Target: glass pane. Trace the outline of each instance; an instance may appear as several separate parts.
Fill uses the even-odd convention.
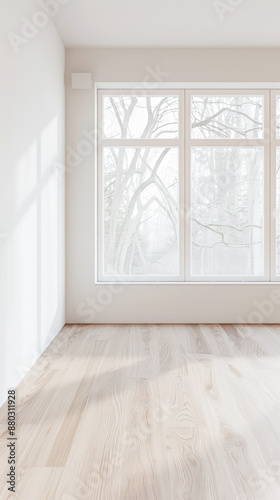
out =
[[[174,139],[178,138],[178,118],[179,100],[178,96],[143,96],[129,95],[115,96],[104,96],[103,106],[104,118],[103,130],[105,139]]]
[[[264,153],[263,148],[241,147],[198,147],[192,149],[192,275],[227,276],[251,276],[264,275],[263,199]]]
[[[208,95],[210,96],[197,95],[191,96],[191,139],[259,139],[263,138],[263,114],[264,100],[262,96],[232,96],[228,95],[224,96]]]
[[[276,246],[277,266],[277,276],[280,276],[280,148],[277,148],[277,153],[276,160],[277,158],[276,173]]]
[[[162,148],[108,147],[103,149],[104,181],[104,271],[105,275],[175,275],[179,273],[178,241],[179,237],[178,220],[178,148]]]
[[[280,137],[280,96],[277,96],[276,101],[276,136],[278,140]]]

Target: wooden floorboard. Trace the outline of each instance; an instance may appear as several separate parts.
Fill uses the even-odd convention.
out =
[[[280,500],[280,325],[70,325],[63,329],[25,377],[17,389],[17,495],[8,492],[6,484],[7,464],[7,405],[0,408],[0,500],[16,499],[23,500]]]

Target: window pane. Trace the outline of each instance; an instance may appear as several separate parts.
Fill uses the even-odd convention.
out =
[[[259,139],[263,138],[263,113],[264,101],[262,96],[218,96],[210,95],[208,96],[196,95],[191,97],[191,139]]]
[[[280,96],[277,96],[276,105],[276,136],[278,140],[280,137]]]
[[[277,160],[276,181],[276,228],[276,245],[277,265],[277,276],[280,276],[280,148],[277,148]]]
[[[104,275],[175,275],[179,274],[178,249],[178,154],[178,148],[165,148],[105,147],[103,151],[104,185],[104,245],[105,249],[104,264]]]
[[[263,275],[264,271],[263,216],[263,183],[264,153],[263,148],[241,147],[198,147],[192,149],[192,271],[192,275],[229,276],[250,276]]]
[[[103,132],[106,139],[174,139],[178,138],[178,110],[179,100],[178,96],[146,96],[125,95],[121,96],[104,96],[103,106],[104,118]]]

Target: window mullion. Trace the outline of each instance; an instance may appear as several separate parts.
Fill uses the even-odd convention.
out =
[[[184,154],[185,158],[184,181],[184,188],[185,192],[184,203],[184,242],[185,244],[184,255],[185,281],[191,281],[191,142],[190,137],[191,137],[190,104],[190,100],[191,92],[187,90],[185,92],[185,137]]]

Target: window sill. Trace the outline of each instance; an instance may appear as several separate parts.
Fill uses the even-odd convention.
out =
[[[163,281],[153,282],[149,281],[145,282],[143,281],[139,282],[133,281],[96,281],[95,285],[99,286],[116,285],[143,285],[148,286],[146,285],[153,286],[164,285],[173,286],[182,285],[180,286],[188,285],[186,286],[193,285],[224,285],[231,286],[242,285],[249,286],[262,285],[269,286],[267,285],[276,286],[280,286],[280,280],[278,281],[187,281],[177,281],[179,282],[171,281],[166,281],[168,282]]]

